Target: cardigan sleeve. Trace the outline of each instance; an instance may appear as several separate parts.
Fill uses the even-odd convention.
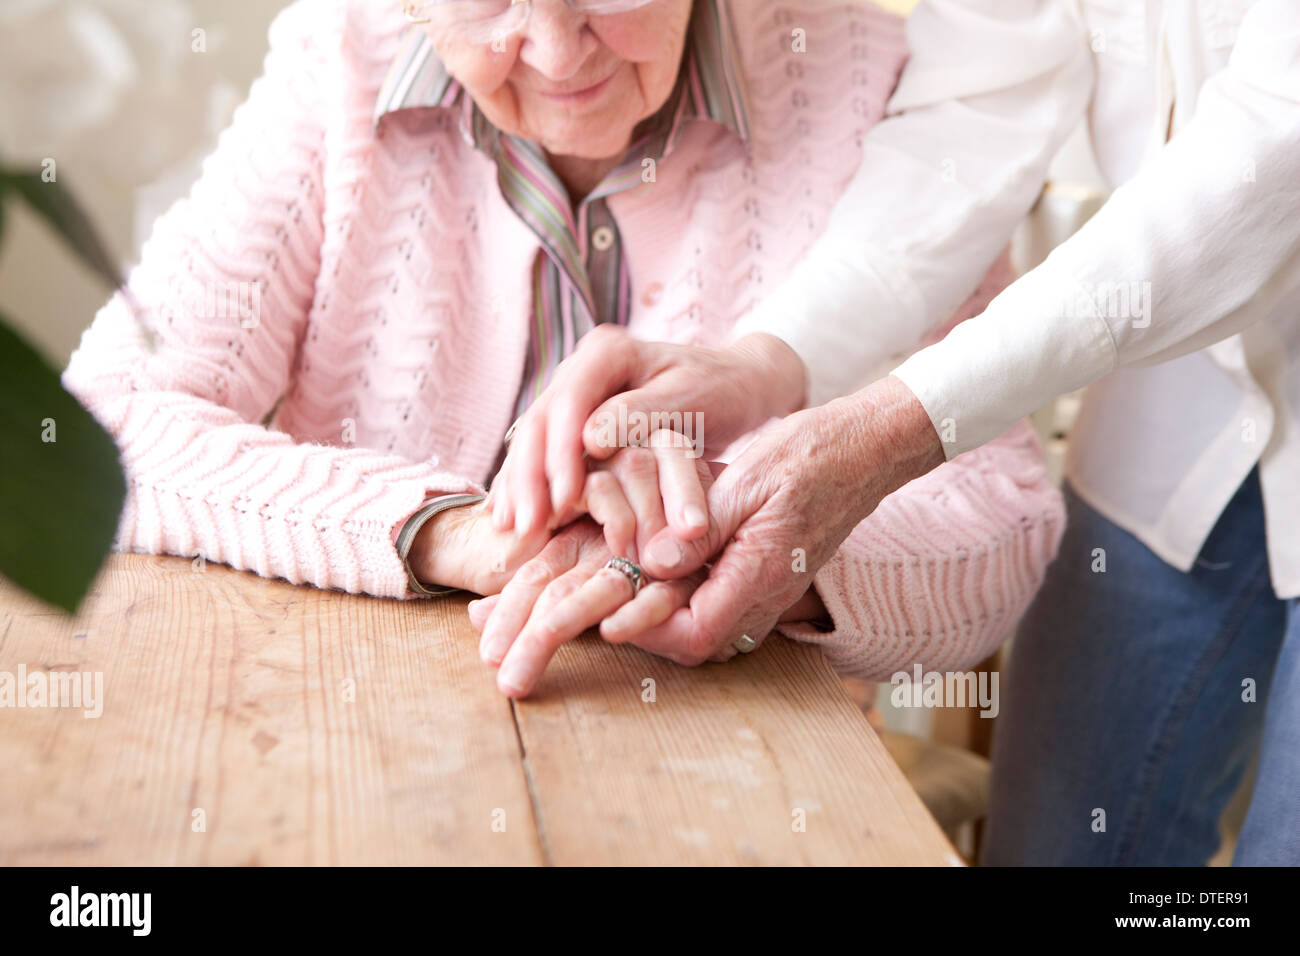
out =
[[[852,532],[834,556],[813,578],[835,628],[827,633],[807,624],[780,625],[780,632],[794,639],[822,645],[831,664],[844,675],[882,681],[918,662],[926,671],[964,670],[976,664],[1006,640],[1041,583],[1047,567],[1056,555],[1065,522],[1064,500],[1045,475],[1040,444],[1027,422],[1021,422],[995,441],[952,460],[895,492]]]
[[[470,481],[403,458],[360,448],[297,443],[288,435],[264,426],[286,389],[313,298],[323,234],[323,159],[331,78],[337,71],[337,31],[322,21],[320,5],[294,4],[275,20],[266,67],[189,194],[159,219],[128,282],[128,295],[118,294],[100,311],[72,357],[62,382],[114,435],[128,477],[128,495],[116,537],[119,550],[195,556],[299,583],[393,597],[410,597],[405,570],[393,544],[397,530],[430,494],[480,490]],[[141,323],[152,333],[152,346],[144,339]]]

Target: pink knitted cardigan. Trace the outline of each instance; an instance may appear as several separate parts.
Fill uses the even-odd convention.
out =
[[[494,462],[520,382],[529,318],[529,276],[538,242],[502,200],[490,160],[467,144],[447,110],[412,110],[371,121],[378,90],[406,24],[396,5],[350,0],[300,0],[275,20],[266,67],[192,191],[158,221],[128,284],[158,342],[150,352],[120,296],[109,302],[87,330],[63,380],[117,438],[129,476],[129,496],[117,537],[122,550],[191,555],[299,583],[392,597],[410,596],[393,543],[396,530],[429,493],[476,490]],[[610,200],[624,237],[636,301],[629,330],[644,339],[722,345],[736,321],[806,253],[859,164],[861,138],[880,117],[907,54],[900,21],[871,6],[810,0],[794,8],[772,0],[746,0],[736,23],[753,128],[749,149],[715,123],[692,122],[655,178]],[[1064,518],[1059,496],[1045,479],[1038,443],[1023,423],[998,441],[954,460],[888,498],[814,579],[837,627],[829,634],[794,625],[786,633],[823,644],[833,665],[876,680],[915,663],[939,670],[969,666],[1007,637],[1055,553]],[[961,314],[974,314],[1006,279],[992,275]],[[808,53],[794,52],[793,29],[803,29]]]

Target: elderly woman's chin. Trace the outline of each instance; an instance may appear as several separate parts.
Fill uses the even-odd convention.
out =
[[[634,125],[612,130],[609,123],[597,121],[570,121],[564,122],[531,137],[555,159],[566,158],[594,163],[611,164],[623,155],[630,144]]]
[[[517,121],[499,123],[497,127],[538,143],[550,154],[592,160],[620,158],[631,142],[634,130],[646,112],[635,81],[625,66],[609,74],[585,85],[558,85],[553,89],[532,89],[515,91]],[[480,107],[492,118],[492,110],[479,101]]]

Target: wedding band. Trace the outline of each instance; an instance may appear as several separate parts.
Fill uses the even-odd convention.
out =
[[[619,556],[610,559],[604,567],[618,572],[626,577],[632,585],[634,599],[643,586],[646,579],[641,568],[629,558]]]
[[[509,427],[504,437],[503,442],[504,445],[509,445],[523,416],[520,418],[515,420]]]
[[[756,649],[758,645],[756,641],[748,635],[745,634],[732,643],[733,648],[742,654],[746,654],[750,653]]]

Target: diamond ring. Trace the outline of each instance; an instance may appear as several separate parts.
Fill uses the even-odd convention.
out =
[[[604,567],[614,570],[626,577],[633,587],[633,598],[637,595],[645,583],[645,575],[641,568],[629,558],[619,556],[611,558]]]

